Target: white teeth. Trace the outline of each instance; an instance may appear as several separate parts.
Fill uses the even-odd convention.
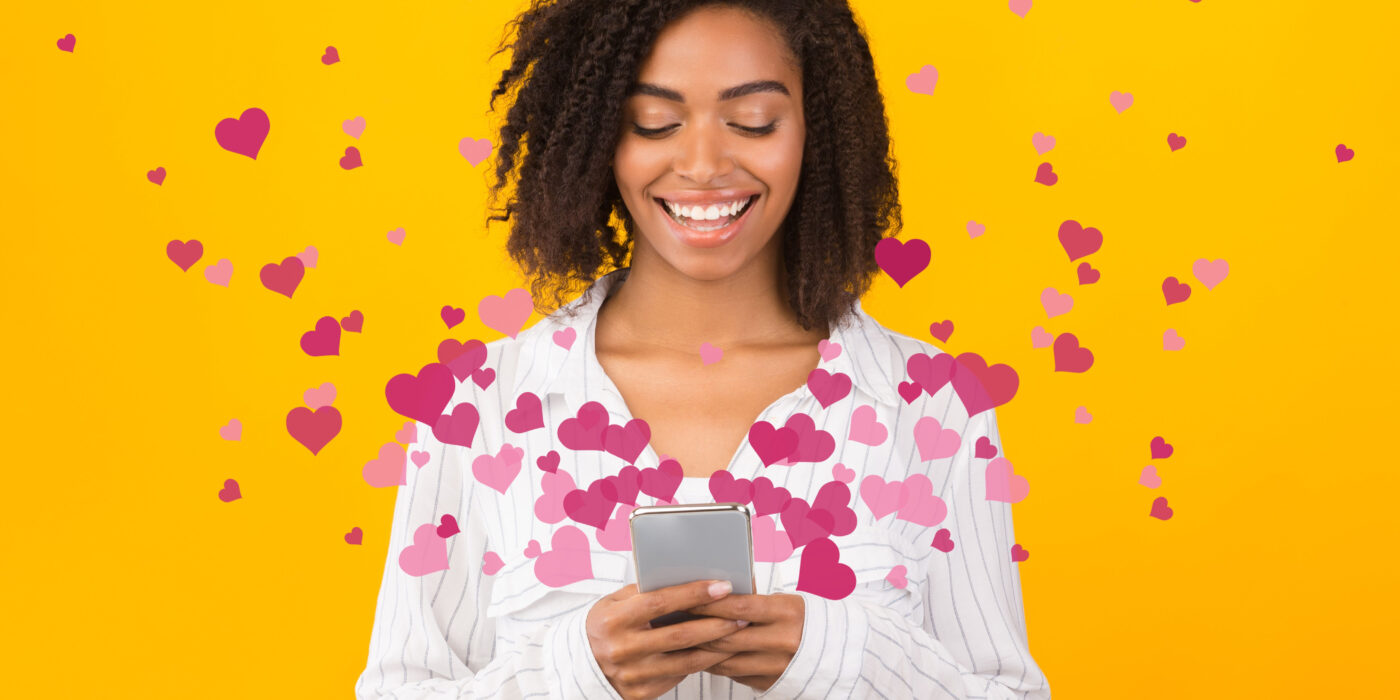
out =
[[[697,205],[678,205],[672,202],[663,200],[670,211],[675,217],[682,217],[696,221],[715,220],[728,217],[739,211],[751,198],[714,205],[701,206]]]

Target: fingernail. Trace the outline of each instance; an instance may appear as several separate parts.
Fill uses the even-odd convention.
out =
[[[748,621],[744,620],[739,620],[736,625],[740,628],[746,627],[749,623]]]
[[[732,584],[728,581],[718,581],[711,584],[708,590],[710,594],[713,598],[718,598],[723,596],[732,591]]]

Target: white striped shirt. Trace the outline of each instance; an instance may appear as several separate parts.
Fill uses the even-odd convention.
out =
[[[558,427],[588,401],[603,404],[613,426],[634,420],[594,353],[596,311],[625,268],[602,277],[570,305],[580,310],[572,319],[555,313],[516,335],[488,343],[484,368],[494,368],[496,378],[483,390],[474,380],[458,381],[445,414],[464,401],[474,404],[481,417],[470,447],[443,444],[421,420],[410,453],[425,449],[429,459],[420,467],[410,460],[398,492],[367,662],[355,686],[357,698],[620,698],[595,661],[584,630],[585,615],[598,599],[635,580],[630,549],[609,550],[597,540],[601,530],[537,508],[545,480],[558,481],[537,466],[537,459],[554,449],[560,457],[557,469],[581,489],[632,464],[641,469],[658,467],[660,458],[648,444],[632,462],[605,450],[568,449],[559,442]],[[758,418],[781,429],[792,414],[805,413],[836,442],[827,459],[765,465],[746,438],[727,467],[737,479],[765,477],[811,504],[838,462],[857,474],[848,486],[857,523],[850,534],[829,536],[856,577],[855,591],[837,601],[796,589],[802,548],[780,563],[755,562],[756,592],[802,594],[806,611],[801,644],[785,673],[764,693],[709,672],[692,674],[662,698],[886,698],[1049,699],[1049,684],[1028,649],[1018,568],[1010,556],[1014,539],[1011,503],[986,499],[988,459],[974,456],[977,439],[985,436],[1002,456],[994,409],[971,415],[950,384],[905,401],[897,391],[910,356],[943,354],[936,347],[882,327],[857,306],[855,317],[830,330],[841,352],[818,367],[851,377],[852,391],[824,408],[807,384],[774,401]],[[861,492],[862,481],[873,475],[888,483],[921,474],[946,506],[946,517],[932,526],[902,518],[903,511],[877,516]],[[554,532],[572,527],[586,533],[593,576],[558,587],[542,584],[525,549],[532,539],[546,552],[554,548]],[[400,553],[418,537],[432,540],[443,515],[454,515],[461,531],[446,538],[447,569],[414,576],[400,567]],[[481,455],[498,455],[506,445],[524,450],[519,470],[503,493],[474,477],[473,462]],[[923,460],[914,436],[916,422],[929,415],[961,436],[960,447],[950,456]],[[526,391],[542,399],[543,426],[520,433],[507,428],[506,415]],[[874,446],[849,438],[855,410],[865,406],[889,432]],[[707,479],[686,477],[672,502],[712,502]],[[937,531],[947,528],[955,545],[948,554],[932,546]],[[493,576],[482,571],[488,550],[505,563]],[[886,578],[898,564],[906,568],[907,585],[898,588]],[[577,332],[571,347],[555,342],[555,333],[571,327]],[[637,506],[663,502],[638,492]]]

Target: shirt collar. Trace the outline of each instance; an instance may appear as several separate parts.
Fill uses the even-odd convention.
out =
[[[514,397],[529,390],[541,398],[551,394],[565,394],[573,411],[585,401],[582,395],[585,378],[606,376],[594,353],[594,335],[598,311],[616,283],[626,277],[630,268],[620,268],[600,277],[576,299],[522,333],[518,339],[522,344],[515,372]],[[831,360],[821,362],[818,367],[832,374],[839,372],[851,377],[854,391],[862,392],[866,398],[893,407],[899,404],[895,377],[903,377],[902,354],[898,352],[886,329],[865,313],[857,299],[852,314],[830,331],[830,340],[841,346],[841,353]],[[555,334],[574,329],[574,340],[567,350],[556,342]],[[573,310],[573,316],[564,315],[567,310]],[[595,378],[595,389],[601,388]]]

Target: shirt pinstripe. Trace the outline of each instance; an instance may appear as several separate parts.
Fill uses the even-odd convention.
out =
[[[855,316],[830,332],[843,351],[820,368],[851,376],[852,393],[824,408],[805,385],[779,398],[758,417],[780,427],[795,413],[805,413],[837,440],[834,454],[823,462],[764,466],[745,440],[727,465],[737,479],[764,476],[810,503],[839,462],[856,472],[850,505],[859,518],[854,533],[833,538],[857,579],[855,592],[838,601],[795,590],[801,550],[783,562],[756,564],[757,591],[797,593],[806,603],[803,638],[788,670],[761,694],[720,675],[694,673],[662,698],[834,698],[861,697],[1049,700],[1049,682],[1029,653],[1017,566],[1009,556],[1014,539],[1010,503],[986,500],[985,459],[973,456],[976,439],[986,436],[1003,456],[994,408],[970,417],[950,385],[907,403],[896,393],[910,355],[942,353],[932,345],[886,329],[857,306]],[[583,487],[626,466],[624,459],[603,451],[573,451],[558,445],[556,426],[590,400],[603,404],[615,425],[634,418],[594,355],[595,312],[625,269],[605,275],[570,305],[578,315],[554,314],[514,337],[488,343],[485,366],[496,369],[496,379],[484,390],[470,380],[459,383],[446,412],[460,402],[472,402],[481,415],[472,446],[443,445],[420,421],[413,450],[426,450],[431,457],[421,469],[410,463],[397,495],[366,665],[355,685],[356,698],[620,698],[597,665],[584,630],[585,615],[598,598],[636,580],[629,552],[610,552],[597,542],[595,529],[567,520],[550,522],[535,512],[545,476],[534,460],[553,449],[561,456],[558,469]],[[887,515],[877,520],[859,496],[860,479],[873,474],[892,482],[924,474],[948,508],[945,520],[931,527]],[[540,582],[524,549],[532,538],[548,551],[553,531],[570,525],[589,532],[593,577],[554,589]],[[457,517],[461,531],[447,540],[449,568],[415,578],[398,566],[399,552],[413,543],[414,530],[447,514]],[[503,495],[472,477],[473,458],[498,453],[505,443],[525,450],[522,469]],[[951,457],[922,461],[913,437],[914,423],[928,415],[961,434],[961,448]],[[522,433],[510,431],[503,420],[524,391],[541,397],[545,426]],[[885,441],[875,446],[847,439],[853,411],[869,405],[889,432]],[[706,479],[685,478],[675,502],[711,501]],[[930,547],[936,531],[949,528],[956,547],[948,554]],[[484,575],[481,559],[492,550],[506,563],[495,575]],[[658,466],[659,456],[649,445],[633,463],[640,469]],[[894,587],[885,577],[899,563],[907,567],[905,588]],[[554,333],[572,327],[577,335],[568,350],[555,342]],[[639,493],[638,505],[656,502]]]

